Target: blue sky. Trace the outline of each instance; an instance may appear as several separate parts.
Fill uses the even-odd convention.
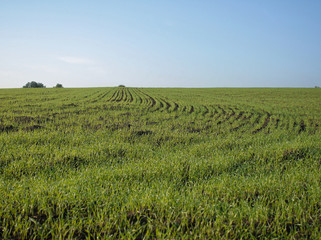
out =
[[[66,1],[2,0],[0,4],[0,88],[9,88],[22,87],[26,82],[33,81],[42,82],[49,88],[60,82],[66,87],[104,87],[122,85],[136,87],[312,87],[321,85],[321,0],[302,1],[294,0],[284,0],[256,1],[252,0],[202,1],[175,0],[143,1],[103,1],[95,0],[91,1],[71,0]]]

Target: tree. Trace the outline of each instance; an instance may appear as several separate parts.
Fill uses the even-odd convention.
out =
[[[117,86],[119,87],[125,87],[125,85],[121,85],[123,84],[119,85]]]
[[[57,83],[55,87],[56,88],[63,88],[63,85],[58,83]]]
[[[22,87],[25,88],[44,88],[47,87],[42,84],[43,83],[38,83],[34,81],[30,82],[27,83],[27,84]]]

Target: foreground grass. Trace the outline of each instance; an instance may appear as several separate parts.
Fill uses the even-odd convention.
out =
[[[317,89],[168,89],[95,88],[89,89],[38,89],[0,90],[0,239],[57,239],[113,238],[140,239],[144,238],[177,239],[212,238],[234,239],[245,238],[321,238],[321,131],[321,91]]]

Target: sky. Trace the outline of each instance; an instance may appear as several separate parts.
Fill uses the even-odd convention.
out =
[[[145,0],[85,0],[56,0],[52,1],[34,0],[0,0],[0,88],[20,88],[29,81],[40,82],[50,88],[60,82],[65,87],[110,87],[122,84],[129,87],[312,87],[321,85],[321,0],[271,0],[267,1],[247,0],[161,0],[157,1]]]

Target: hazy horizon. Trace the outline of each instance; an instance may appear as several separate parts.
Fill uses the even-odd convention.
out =
[[[321,85],[321,2],[315,0],[307,1],[270,1],[266,2],[248,1],[141,1],[79,1],[73,0],[66,2],[59,0],[51,2],[18,0],[0,3],[0,88],[20,88],[28,82],[34,81],[42,83],[50,88],[60,82],[65,87],[79,88],[84,87],[110,87],[122,84],[128,87],[191,87],[195,88],[238,87],[268,88],[281,87],[300,87],[309,88]]]

